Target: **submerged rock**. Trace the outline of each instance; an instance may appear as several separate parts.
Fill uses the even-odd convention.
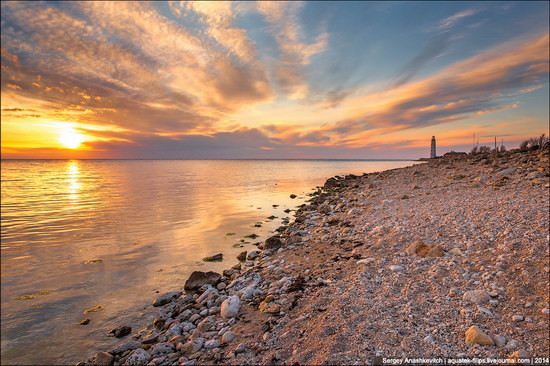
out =
[[[221,275],[218,273],[210,271],[208,272],[194,271],[190,276],[186,282],[184,288],[187,291],[195,290],[206,284],[216,285],[219,280],[221,279]]]
[[[279,236],[273,236],[269,238],[265,241],[265,243],[263,249],[268,250],[276,250],[280,248],[282,246],[282,242]]]
[[[177,291],[173,291],[159,297],[153,302],[153,306],[157,307],[159,306],[163,306],[169,303],[174,299],[180,296],[182,292]]]
[[[222,261],[223,259],[223,254],[221,253],[219,253],[212,256],[208,256],[204,258],[203,257],[203,261],[209,262],[218,261]]]
[[[131,333],[132,328],[128,326],[123,326],[115,328],[109,332],[109,336],[113,336],[117,338],[120,338],[125,336]]]
[[[242,262],[246,261],[247,253],[247,251],[245,251],[241,252],[236,258],[240,261]]]

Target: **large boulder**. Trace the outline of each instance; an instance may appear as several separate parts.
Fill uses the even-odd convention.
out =
[[[206,284],[215,285],[221,279],[221,275],[218,273],[210,271],[208,272],[194,271],[190,276],[186,282],[184,288],[186,291],[190,291],[195,290]]]
[[[234,295],[235,296],[231,296],[224,301],[221,306],[221,315],[223,319],[226,319],[235,317],[238,313],[240,309],[241,305],[241,301],[240,301],[239,297]]]
[[[273,236],[269,238],[265,241],[265,243],[262,249],[269,250],[275,250],[279,249],[282,245],[282,242],[279,236]]]

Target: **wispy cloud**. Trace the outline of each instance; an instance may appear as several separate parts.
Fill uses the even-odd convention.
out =
[[[442,20],[437,24],[436,28],[439,30],[448,30],[455,26],[461,20],[475,15],[479,13],[479,9],[470,8],[472,9],[467,9],[454,14]]]

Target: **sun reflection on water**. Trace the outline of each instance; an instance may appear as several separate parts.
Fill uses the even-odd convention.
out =
[[[75,160],[70,160],[67,164],[66,170],[67,174],[68,192],[68,196],[71,201],[77,201],[79,198],[79,191],[81,188],[81,184],[79,180],[80,174],[79,162]]]

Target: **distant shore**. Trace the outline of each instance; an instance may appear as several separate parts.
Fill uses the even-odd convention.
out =
[[[242,262],[220,274],[196,272],[184,284],[173,284],[176,290],[155,300],[160,312],[153,324],[126,337],[119,346],[80,364],[115,365],[274,364],[372,364],[377,357],[549,357],[549,236],[549,150],[517,151],[435,159],[422,164],[376,173],[331,178],[295,213],[295,221],[278,229],[279,235],[269,238],[255,250],[240,255]]]

